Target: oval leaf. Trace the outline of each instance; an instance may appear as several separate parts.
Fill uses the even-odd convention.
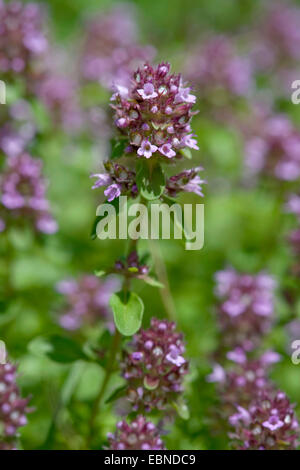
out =
[[[136,182],[141,195],[147,200],[155,200],[159,198],[162,194],[164,190],[165,186],[165,177],[162,169],[159,164],[155,164],[152,168],[147,161],[142,159],[138,161],[137,170],[137,175]]]
[[[131,336],[139,330],[141,326],[143,316],[144,306],[142,301],[138,295],[132,292],[131,292],[125,301],[123,292],[118,292],[120,293],[113,294],[110,299],[110,305],[113,311],[115,324],[118,330],[122,335],[127,336]]]

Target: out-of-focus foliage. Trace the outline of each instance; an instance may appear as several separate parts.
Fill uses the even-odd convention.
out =
[[[99,345],[104,328],[102,323],[93,328],[87,325],[77,331],[66,333],[59,324],[59,318],[64,307],[62,297],[56,290],[56,283],[67,278],[75,278],[109,268],[124,253],[126,242],[121,240],[91,240],[90,233],[100,195],[91,190],[90,174],[99,170],[100,164],[107,156],[108,140],[103,122],[95,139],[88,133],[65,133],[59,125],[55,126],[45,106],[36,97],[31,103],[38,129],[32,153],[44,161],[44,173],[49,181],[47,193],[59,228],[58,232],[50,236],[33,233],[30,227],[16,227],[0,234],[1,257],[0,262],[0,339],[5,341],[9,357],[19,365],[19,383],[23,396],[31,396],[30,405],[35,409],[28,416],[28,424],[21,428],[21,446],[25,449],[86,449],[91,410],[103,379],[105,366],[93,361],[93,345]],[[219,404],[214,385],[207,382],[206,377],[211,372],[211,358],[220,341],[216,319],[216,300],[214,296],[214,273],[231,264],[239,271],[254,274],[264,269],[274,276],[278,283],[275,306],[275,324],[264,344],[282,354],[282,361],[274,367],[273,378],[295,403],[299,400],[300,366],[292,365],[285,324],[300,316],[299,278],[295,281],[288,273],[294,259],[287,242],[287,234],[294,225],[293,217],[283,213],[284,198],[279,183],[267,178],[256,184],[248,184],[244,178],[244,143],[235,121],[248,112],[245,104],[241,103],[231,110],[229,119],[218,120],[204,100],[198,99],[196,108],[200,110],[193,120],[193,130],[197,136],[200,151],[192,151],[192,165],[205,167],[205,203],[205,244],[201,251],[188,251],[176,240],[158,242],[165,263],[175,307],[178,330],[184,334],[191,371],[185,377],[185,399],[191,415],[187,421],[178,416],[163,439],[168,449],[223,449],[229,447],[226,432],[215,421],[214,410]],[[251,34],[262,17],[261,2],[250,0],[190,0],[154,1],[140,0],[132,3],[136,6],[140,43],[155,46],[157,53],[156,59],[172,62],[173,71],[185,73],[188,55],[196,45],[211,35],[225,34],[231,37],[239,36],[241,46],[247,56]],[[40,2],[45,8],[50,19],[48,23],[50,43],[68,52],[65,61],[78,56],[82,47],[84,26],[89,17],[114,5],[115,1],[45,0]],[[133,289],[143,300],[144,308],[143,327],[149,327],[151,317],[165,318],[166,314],[159,290],[135,280]],[[97,434],[93,440],[93,448],[103,448],[107,443],[106,434],[114,429],[117,418],[112,402],[103,405],[97,423]],[[110,92],[91,85],[83,89],[81,98],[83,107],[99,104],[108,107]],[[291,105],[288,92],[277,98],[275,93],[273,110],[286,112],[300,130],[300,107]],[[116,369],[105,393],[106,400],[123,382]],[[299,303],[290,304],[283,293],[293,282]],[[258,97],[274,93],[262,77],[262,86],[257,78]],[[56,336],[65,336],[71,343],[61,344],[49,345]],[[185,194],[180,201],[197,203],[200,199],[195,195]],[[19,91],[8,84],[8,98]],[[141,252],[148,250],[147,241],[141,241]],[[83,345],[83,352],[75,350],[77,344]]]

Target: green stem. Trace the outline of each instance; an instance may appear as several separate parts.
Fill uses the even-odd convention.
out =
[[[95,428],[95,423],[97,415],[100,409],[100,406],[106,390],[108,384],[113,371],[116,358],[119,348],[121,337],[121,335],[116,328],[112,343],[110,352],[108,360],[108,366],[105,372],[105,375],[100,389],[95,401],[93,405],[92,411],[89,423],[89,433],[87,442],[87,446],[89,447],[94,434]]]
[[[101,387],[97,396],[94,402],[90,419],[89,424],[89,430],[87,442],[87,447],[89,448],[94,434],[96,417],[100,411],[100,407],[112,374],[114,369],[114,366],[119,349],[121,341],[121,336],[120,332],[116,328],[112,342],[108,360],[108,364],[103,380]],[[126,298],[130,289],[130,279],[125,276],[122,289],[124,293],[124,297]],[[137,240],[129,240],[127,248],[127,255],[136,248]]]
[[[167,273],[166,267],[159,248],[158,243],[150,239],[149,242],[150,250],[153,258],[155,270],[158,279],[164,286],[164,288],[159,289],[161,298],[163,304],[169,320],[174,321],[176,320],[176,310],[174,300],[172,296]]]

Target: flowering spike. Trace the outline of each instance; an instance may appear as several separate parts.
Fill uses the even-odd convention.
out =
[[[146,330],[142,330],[134,336],[129,350],[125,352],[123,361],[121,365],[123,377],[127,380],[128,386],[128,400],[131,401],[135,410],[142,408],[149,412],[152,408],[164,409],[177,398],[183,390],[183,378],[188,370],[188,364],[184,356],[185,348],[182,339],[182,334],[175,332],[175,323],[152,318],[150,328]]]
[[[110,446],[109,450],[164,450],[165,448],[163,443],[159,436],[159,432],[155,425],[152,422],[146,421],[145,417],[140,415],[133,421],[129,424],[125,421],[117,422],[117,431],[113,434],[109,433],[108,438]]]
[[[131,83],[128,87],[117,87],[112,99],[112,106],[115,111],[115,124],[128,139],[133,152],[139,157],[150,158],[156,154],[168,159],[174,158],[180,150],[188,147],[197,149],[196,140],[192,138],[190,123],[193,113],[191,109],[196,100],[195,96],[190,93],[190,88],[184,86],[180,75],[170,74],[170,64],[162,63],[156,67],[146,64],[134,73]]]

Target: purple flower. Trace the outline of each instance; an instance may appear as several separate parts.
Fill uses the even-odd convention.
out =
[[[244,450],[257,450],[261,449],[268,450],[289,450],[296,449],[298,445],[299,429],[299,425],[294,412],[294,406],[290,404],[289,400],[284,393],[270,388],[268,389],[263,389],[253,396],[251,401],[246,409],[238,407],[239,413],[230,417],[229,422],[234,428],[234,432],[229,434],[236,448]]]
[[[145,83],[143,89],[138,89],[137,91],[141,96],[144,99],[152,99],[157,97],[158,95],[157,91],[156,93],[153,84],[149,83]]]
[[[208,102],[215,108],[218,103],[229,105],[232,99],[236,99],[242,96],[247,96],[253,87],[253,74],[251,61],[239,56],[234,45],[230,39],[224,36],[215,36],[202,43],[194,48],[188,58],[187,65],[187,76],[192,83],[196,86],[199,91],[200,97]],[[217,101],[216,96],[221,95],[222,99]]]
[[[17,444],[18,431],[19,427],[26,425],[27,421],[26,414],[30,411],[27,406],[29,399],[25,399],[21,398],[19,389],[16,382],[17,374],[17,368],[12,363],[8,362],[5,364],[0,364],[0,421],[1,433],[0,450],[11,450],[16,448]]]
[[[28,153],[23,153],[17,156],[11,157],[6,160],[7,167],[1,175],[0,184],[1,193],[0,208],[3,218],[10,223],[14,218],[27,219],[32,221],[38,231],[45,233],[55,233],[58,228],[56,223],[49,212],[49,203],[46,197],[46,182],[42,175],[42,161],[32,158]]]
[[[125,421],[117,422],[117,431],[113,434],[109,433],[107,437],[110,445],[109,450],[164,450],[165,448],[163,443],[159,436],[159,432],[155,425],[151,422],[147,421],[144,417],[140,415],[133,421],[129,424]]]
[[[300,196],[296,194],[292,194],[294,195],[291,195],[286,205],[286,207],[287,211],[293,213],[299,217],[300,220]]]
[[[188,364],[183,355],[185,350],[182,339],[182,334],[175,332],[175,324],[164,320],[159,320],[152,317],[150,329],[142,330],[134,336],[131,344],[129,350],[124,352],[124,357],[121,364],[122,374],[128,383],[127,396],[128,400],[132,403],[134,410],[143,410],[147,412],[153,409],[165,409],[169,404],[177,399],[182,392],[182,386],[183,378],[188,370]],[[132,355],[138,351],[140,360],[137,362]]]
[[[169,143],[167,143],[163,145],[158,149],[160,153],[166,156],[166,157],[171,158],[175,156],[176,154],[176,153],[172,148],[171,144]]]
[[[166,182],[166,192],[168,196],[174,197],[180,192],[193,192],[199,196],[203,197],[202,189],[201,185],[207,183],[203,180],[197,175],[198,172],[203,170],[202,167],[196,167],[182,172],[169,178]]]
[[[222,383],[224,382],[226,378],[226,374],[224,368],[218,364],[215,364],[213,367],[213,372],[206,377],[207,382],[218,383]]]
[[[107,198],[108,202],[110,202],[121,195],[122,186],[119,184],[111,184],[104,192],[104,193]]]
[[[184,87],[180,75],[170,74],[170,65],[166,63],[161,63],[156,68],[147,64],[137,70],[134,74],[125,97],[123,93],[117,91],[112,98],[112,106],[115,111],[115,122],[121,133],[127,137],[132,148],[140,156],[149,158],[159,149],[160,153],[168,158],[174,158],[179,151],[187,147],[198,149],[196,141],[192,138],[190,122],[194,113],[192,107],[196,99],[190,92],[190,88]]]
[[[169,349],[169,353],[166,356],[166,360],[174,364],[179,367],[185,363],[186,362],[183,356],[180,355],[180,349],[178,349],[175,345],[171,345]]]
[[[276,76],[279,76],[279,72],[283,69],[293,66],[297,66],[300,58],[299,48],[300,46],[300,11],[299,7],[289,4],[289,2],[279,2],[277,1],[267,6],[265,13],[262,20],[259,24],[258,30],[255,31],[256,36],[254,39],[252,47],[254,51],[254,62],[258,69],[270,72],[276,70]]]
[[[145,264],[141,262],[138,255],[136,251],[133,251],[128,255],[126,260],[120,260],[116,261],[114,268],[111,272],[121,274],[127,278],[134,278],[143,279],[147,278],[149,271],[149,267]]]
[[[234,426],[241,422],[247,425],[249,425],[251,418],[250,413],[244,408],[240,406],[237,406],[238,413],[236,413],[230,416],[229,419],[229,423],[233,426]]]
[[[184,136],[182,140],[182,143],[183,145],[196,150],[199,150],[196,139],[194,139],[192,134],[186,136]]]
[[[0,71],[1,75],[8,73],[27,75],[32,73],[35,61],[35,59],[45,52],[47,48],[47,41],[42,29],[42,16],[40,8],[37,4],[30,3],[25,5],[21,2],[17,1],[6,3],[0,0],[0,22],[1,26],[0,33]]]
[[[132,197],[136,197],[138,192],[136,184],[136,175],[134,171],[131,171],[124,167],[124,166],[107,161],[104,165],[107,173],[99,173],[93,174],[89,177],[98,178],[94,185],[93,184],[92,189],[96,189],[103,186],[108,186],[104,192],[107,197],[108,201],[110,202],[121,195],[126,195]]]
[[[251,177],[260,174],[267,174],[280,180],[289,181],[296,181],[300,176],[300,161],[299,157],[300,145],[300,134],[290,121],[287,116],[281,114],[277,115],[273,115],[268,111],[254,108],[251,115],[252,127],[245,130],[246,141],[245,148],[245,161],[246,169]]]
[[[193,95],[188,92],[190,92],[190,88],[179,87],[178,92],[175,97],[175,102],[178,103],[186,102],[187,103],[193,103],[193,105],[196,101],[196,97]]]
[[[71,132],[77,131],[82,124],[82,112],[79,105],[77,96],[78,92],[76,82],[66,77],[52,74],[48,72],[37,82],[35,89],[36,93],[50,112],[54,125],[59,126],[63,126],[64,130]]]
[[[267,421],[263,422],[262,425],[263,426],[269,429],[271,430],[269,431],[275,431],[280,428],[284,425],[284,422],[280,420],[278,416],[275,414],[274,414],[270,416]]]
[[[144,156],[146,158],[150,158],[154,152],[155,153],[157,150],[157,146],[153,145],[147,140],[143,140],[143,141],[140,148],[137,150],[137,154],[140,156]]]
[[[117,290],[119,284],[116,279],[109,278],[104,281],[92,275],[82,275],[77,281],[72,279],[59,282],[56,287],[58,292],[65,296],[65,305],[59,321],[62,327],[68,330],[76,330],[85,324],[94,324],[99,321],[109,321],[110,317],[109,299],[113,292]]]
[[[272,385],[268,378],[269,368],[276,362],[267,362],[264,354],[259,359],[250,359],[241,353],[242,360],[239,358],[227,356],[228,359],[232,360],[232,364],[230,364],[224,369],[221,378],[223,380],[214,380],[217,384],[226,413],[234,410],[237,404],[248,409],[249,405],[253,398],[257,396],[262,390],[267,390],[272,387]],[[267,354],[271,354],[270,350]]]
[[[111,184],[113,180],[112,179],[110,175],[106,173],[102,173],[104,174],[92,174],[91,177],[95,178],[96,176],[97,180],[93,186],[92,185],[92,189],[94,189],[98,188],[102,186],[106,186]]]
[[[237,363],[238,364],[244,364],[247,360],[247,358],[245,352],[240,348],[236,348],[233,350],[228,352],[226,357],[232,361]]]
[[[222,301],[219,307],[218,312],[219,323],[222,331],[225,335],[225,342],[230,348],[240,346],[247,350],[252,349],[259,341],[262,335],[268,331],[271,325],[273,315],[274,303],[274,291],[276,284],[273,278],[262,272],[255,276],[244,274],[240,274],[231,268],[216,273],[215,279],[217,281],[216,294]]]
[[[129,5],[124,6],[120,4],[112,8],[108,11],[92,20],[88,25],[86,33],[83,55],[81,60],[82,74],[85,80],[100,82],[102,86],[109,89],[114,88],[118,88],[118,92],[123,93],[130,82],[130,77],[131,71],[146,60],[152,60],[155,54],[155,50],[150,46],[139,46],[137,43],[137,23],[133,6]]]

